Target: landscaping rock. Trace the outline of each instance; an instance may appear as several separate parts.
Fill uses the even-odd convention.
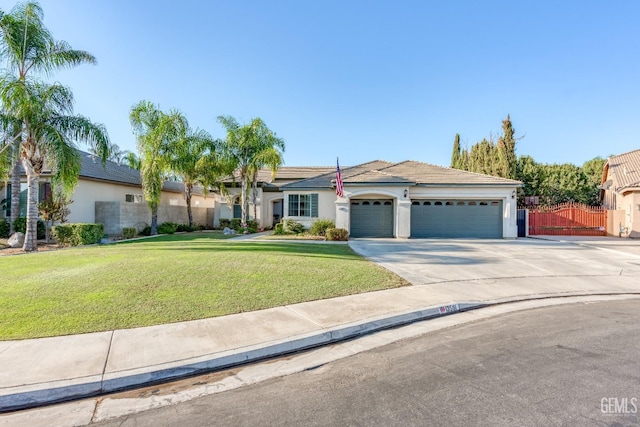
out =
[[[227,227],[226,226],[223,230],[223,234],[226,235],[232,235],[236,234],[236,231]]]
[[[24,233],[18,232],[16,232],[9,237],[8,242],[9,246],[12,248],[18,248],[23,246],[25,237]]]

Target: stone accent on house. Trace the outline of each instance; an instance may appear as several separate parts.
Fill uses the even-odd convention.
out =
[[[139,231],[151,223],[151,211],[146,203],[112,202],[95,202],[95,213],[96,223],[100,223],[104,225],[105,234],[112,235],[121,235],[123,227],[134,227]],[[184,206],[160,206],[158,210],[158,224],[165,222],[172,222],[180,224],[188,224],[188,219],[187,208]],[[194,224],[203,224],[209,226],[213,226],[214,208],[192,207],[193,221]]]

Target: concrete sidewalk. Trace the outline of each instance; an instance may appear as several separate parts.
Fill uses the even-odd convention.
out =
[[[597,276],[517,277],[500,277],[442,281],[395,289],[317,301],[209,319],[125,330],[30,340],[0,342],[0,412],[37,406],[42,404],[90,396],[222,368],[329,343],[414,321],[493,304],[531,299],[565,296],[617,294],[640,294],[640,284],[636,274],[622,275],[612,270]]]

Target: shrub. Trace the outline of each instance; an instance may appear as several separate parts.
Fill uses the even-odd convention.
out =
[[[73,230],[72,225],[69,224],[65,225],[57,225],[52,227],[52,236],[59,246],[70,246],[72,241]]]
[[[137,229],[134,227],[124,227],[122,230],[122,235],[124,239],[129,239],[134,238],[137,234]]]
[[[15,220],[14,226],[14,230],[17,232],[26,233],[26,218],[20,217]],[[46,226],[42,220],[38,220],[37,225],[37,239],[41,240],[46,238]]]
[[[223,229],[226,227],[229,228],[231,228],[231,220],[229,219],[220,219],[219,222],[220,228]]]
[[[300,234],[304,232],[304,227],[302,224],[290,219],[286,219],[284,222],[284,227],[285,231],[297,234]]]
[[[158,233],[161,234],[173,234],[177,231],[178,224],[170,222],[164,222],[158,226]]]
[[[284,225],[281,223],[277,223],[275,226],[273,235],[282,235],[286,234],[285,230],[284,229]]]
[[[145,236],[150,236],[151,234],[151,226],[147,225],[139,232],[140,235]]]
[[[85,245],[98,243],[104,235],[104,228],[103,224],[81,223],[70,224],[73,230],[73,233],[71,239],[71,243],[73,246],[78,245]]]
[[[178,224],[176,230],[178,232],[192,232],[197,230],[198,229],[197,226],[191,226],[187,224]]]
[[[326,234],[327,240],[334,241],[347,241],[348,239],[348,231],[344,229],[340,228],[330,228],[326,230]]]
[[[237,232],[243,232],[242,223],[240,218],[235,218],[231,220],[230,224],[230,228],[234,229]]]
[[[326,236],[326,230],[328,229],[335,228],[335,224],[333,221],[326,219],[319,219],[313,223],[310,229],[310,234],[317,236]]]
[[[104,234],[104,228],[102,224],[80,223],[73,223],[75,224],[59,225],[52,227],[52,234],[57,243],[62,246],[72,246],[93,244],[98,243]]]
[[[0,238],[8,238],[10,235],[10,226],[9,222],[5,219],[4,218],[0,219]]]
[[[258,230],[258,225],[257,221],[253,220],[248,220],[246,224],[247,225],[247,229],[249,233],[256,233]]]

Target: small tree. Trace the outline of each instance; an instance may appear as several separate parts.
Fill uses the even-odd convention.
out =
[[[48,243],[51,239],[51,229],[55,222],[63,223],[67,222],[68,215],[70,214],[69,205],[74,201],[60,191],[55,191],[41,202],[38,207],[39,213],[46,226],[46,240]]]
[[[460,140],[460,135],[456,133],[454,140],[450,166],[452,168],[458,169],[462,169],[462,160]]]

